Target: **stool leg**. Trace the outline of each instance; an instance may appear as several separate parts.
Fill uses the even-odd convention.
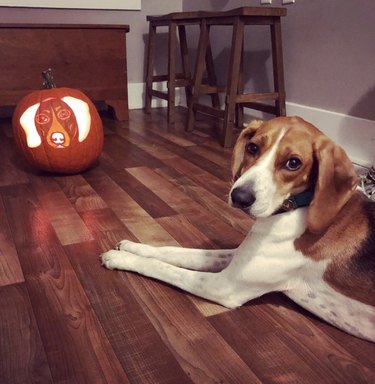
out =
[[[238,17],[235,19],[232,39],[232,45],[228,77],[226,101],[222,139],[222,143],[224,147],[229,147],[232,143],[232,139],[234,123],[236,100],[238,88],[239,75],[242,57],[241,58],[244,29],[244,21]]]
[[[153,74],[155,55],[156,28],[157,27],[150,22],[149,27],[148,43],[147,56],[146,75],[145,96],[145,109],[146,113],[151,113],[152,92],[153,78]]]
[[[281,23],[280,18],[276,18],[274,24],[271,24],[272,56],[273,54],[273,71],[275,92],[279,93],[278,94],[278,99],[275,104],[276,108],[276,113],[280,116],[286,116],[285,93],[284,77],[283,62],[282,43],[281,32]]]
[[[241,51],[241,58],[239,74],[238,83],[238,95],[244,94],[243,93],[244,89],[243,78],[243,74],[244,54],[244,39],[243,39]],[[236,126],[241,129],[243,128],[244,116],[244,109],[242,105],[240,104],[236,104]]]
[[[167,115],[168,114],[167,120],[169,124],[173,124],[175,121],[175,90],[176,68],[176,46],[177,42],[176,29],[176,22],[171,22],[169,26],[169,32],[168,55],[168,79],[167,83],[168,91],[167,89],[168,97]]]
[[[200,84],[201,86],[203,76],[204,66],[208,43],[209,37],[209,28],[205,19],[203,19],[201,23],[200,30],[200,35],[199,39],[198,50],[196,60],[193,81],[193,88],[191,100],[189,107],[187,125],[186,130],[191,132],[194,128],[195,121],[195,117],[194,104],[198,101],[200,89]]]
[[[213,56],[210,41],[208,38],[207,47],[205,60],[206,62],[206,67],[209,85],[213,86],[217,86],[217,79],[215,71]],[[211,96],[212,106],[215,108],[220,109],[220,101],[218,92],[213,94],[211,94]]]
[[[178,28],[179,35],[180,41],[180,47],[181,55],[182,67],[184,78],[188,81],[188,85],[185,86],[186,103],[189,105],[191,101],[192,91],[192,82],[190,68],[188,49],[186,34],[185,26],[183,25],[179,25]]]

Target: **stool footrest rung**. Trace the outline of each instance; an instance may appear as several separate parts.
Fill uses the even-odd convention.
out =
[[[174,83],[174,86],[177,87],[186,87],[191,85],[191,80],[189,79],[176,79]]]
[[[168,75],[154,75],[152,78],[152,82],[159,82],[168,81]],[[184,74],[180,73],[178,74],[176,74],[175,77],[176,80],[184,80],[191,81],[190,79],[186,78],[186,76]]]
[[[222,93],[226,92],[226,87],[213,86],[209,85],[202,84],[199,88],[199,94],[215,94]]]
[[[152,90],[151,89],[150,94],[153,96],[166,100],[168,100],[168,94],[164,92],[156,90]]]
[[[250,102],[248,103],[241,103],[241,106],[252,109],[261,111],[267,113],[277,115],[277,111],[275,106],[265,104],[254,102]]]
[[[236,96],[236,103],[242,104],[245,103],[261,101],[273,101],[278,100],[279,96],[280,95],[276,92],[272,92],[274,93],[253,93],[241,94]]]
[[[225,112],[224,110],[219,109],[209,106],[201,104],[194,104],[193,108],[195,111],[210,115],[214,116],[218,118],[224,118]]]

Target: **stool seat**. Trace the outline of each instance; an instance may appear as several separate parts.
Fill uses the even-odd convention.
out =
[[[153,15],[147,16],[147,21],[159,22],[163,22],[167,23],[172,20],[176,21],[180,21],[199,20],[203,18],[222,18],[236,16],[263,16],[261,17],[270,16],[275,16],[277,17],[286,16],[287,12],[286,8],[264,7],[241,7],[233,9],[226,11],[202,11],[180,12],[175,12],[167,14],[161,15]]]

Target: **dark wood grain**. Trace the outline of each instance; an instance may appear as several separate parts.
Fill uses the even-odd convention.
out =
[[[19,261],[17,252],[13,240],[5,210],[5,207],[2,199],[0,195],[0,286],[4,286],[6,285],[13,284],[24,281],[24,277]]]
[[[55,176],[30,169],[18,156],[11,138],[10,121],[4,119],[0,133],[1,160],[0,171],[0,383],[78,383],[138,384],[213,383],[341,383],[375,383],[375,345],[342,332],[303,310],[281,294],[269,294],[233,311],[154,280],[126,272],[110,271],[101,266],[99,255],[123,239],[153,244],[205,248],[233,248],[241,242],[252,222],[246,215],[227,206],[227,194],[230,187],[230,151],[221,147],[215,137],[210,135],[210,121],[201,121],[196,130],[188,134],[182,127],[187,112],[177,107],[176,122],[172,130],[166,122],[166,109],[156,109],[149,115],[141,111],[131,111],[129,122],[119,122],[103,115],[106,145],[98,166],[75,176]]]
[[[261,306],[259,301],[255,301],[255,303],[247,306],[241,311],[233,311],[210,317],[210,321],[213,325],[225,338],[228,342],[252,368],[264,382],[278,382],[280,376],[286,377],[288,382],[296,381],[297,377],[303,382],[314,382],[319,381],[319,376],[323,374],[328,383],[357,382],[372,382],[375,373],[360,364],[344,349],[339,347],[328,338],[321,338],[320,332],[314,329],[310,319],[296,312],[283,308],[284,316],[278,320],[275,312]],[[277,303],[284,302],[280,294],[273,296]],[[283,321],[292,323],[286,332]],[[247,328],[240,327],[244,323],[248,324]],[[269,364],[269,368],[265,370],[265,364]],[[269,349],[272,343],[273,348]]]
[[[53,378],[57,382],[96,382],[100,383],[111,382],[127,382],[127,378],[120,366],[113,351],[93,310],[89,304],[87,297],[69,262],[49,220],[47,212],[41,208],[41,204],[31,188],[17,186],[4,192],[4,198],[10,223],[33,308]]]
[[[26,287],[24,284],[16,284],[5,287],[0,287],[0,382],[5,384],[22,383],[48,383],[52,382],[51,374],[44,349]]]

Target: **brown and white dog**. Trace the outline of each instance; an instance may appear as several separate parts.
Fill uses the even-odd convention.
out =
[[[196,295],[231,308],[238,307],[250,300],[272,291],[281,291],[298,304],[330,323],[356,336],[375,342],[375,205],[360,192],[356,191],[357,177],[352,164],[343,150],[312,125],[297,117],[280,117],[267,122],[253,121],[240,135],[234,149],[232,168],[234,182],[230,192],[229,203],[243,210],[256,219],[251,231],[237,249],[227,250],[207,250],[172,247],[154,247],[125,240],[119,243],[116,249],[102,254],[102,262],[107,268],[132,271],[164,281]]]

